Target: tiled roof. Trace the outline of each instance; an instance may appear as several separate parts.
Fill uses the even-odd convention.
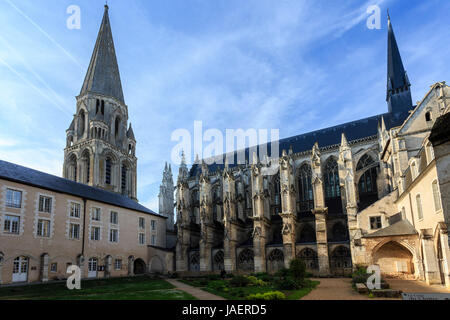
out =
[[[103,18],[89,66],[80,94],[80,95],[91,92],[113,97],[123,103],[124,103],[124,99],[118,66],[111,29],[107,6],[105,6],[105,10]]]
[[[364,237],[366,238],[379,237],[392,236],[409,235],[413,235],[418,234],[418,233],[413,226],[408,220],[401,220],[389,226],[379,230],[373,233],[365,235]]]
[[[8,162],[0,160],[0,179],[3,179],[32,186],[56,192],[68,194],[89,200],[96,201],[144,213],[166,218],[166,217],[151,210],[141,205],[137,202],[126,196],[86,185],[69,180],[32,169]]]

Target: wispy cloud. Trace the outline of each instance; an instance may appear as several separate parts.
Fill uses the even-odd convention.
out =
[[[442,39],[448,38],[450,23],[444,14],[450,6],[446,1],[436,0],[432,6],[419,1],[354,1],[324,2],[302,1],[237,0],[233,1],[181,1],[172,3],[137,1],[116,1],[110,5],[110,15],[125,97],[137,141],[138,171],[138,198],[152,209],[157,210],[157,195],[165,160],[169,162],[171,149],[176,144],[170,140],[171,132],[178,128],[192,129],[194,120],[202,120],[205,128],[216,128],[223,131],[228,128],[280,128],[280,137],[286,137],[387,111],[384,99],[386,60],[386,9],[388,4],[402,55],[412,84],[414,97],[418,100],[431,83],[449,78],[449,70],[443,64],[447,59],[450,47]],[[89,0],[79,0],[82,17],[82,30],[69,30],[65,28],[66,9],[73,1],[50,0],[44,1],[7,0],[0,3],[0,70],[1,74],[0,101],[0,158],[60,175],[65,141],[65,132],[75,111],[75,95],[79,92],[94,44],[102,14],[102,6]],[[365,25],[367,6],[379,4],[382,14],[382,30],[368,30]],[[417,15],[421,17],[420,24],[415,23]]]

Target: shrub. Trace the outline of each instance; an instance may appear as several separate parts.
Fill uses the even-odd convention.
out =
[[[366,283],[368,278],[370,275],[371,274],[367,274],[366,268],[359,266],[356,271],[352,274],[352,284],[353,286],[357,284],[355,283]]]
[[[283,268],[279,270],[278,270],[275,275],[276,277],[283,278],[289,276],[289,269]]]
[[[265,282],[269,282],[273,279],[272,278],[268,273],[262,272],[258,272],[260,273],[255,273],[254,276],[259,279]]]
[[[221,279],[221,276],[216,274],[209,274],[211,275],[207,275],[206,278],[211,281],[217,280]]]
[[[226,286],[226,282],[223,280],[214,280],[209,282],[208,287],[215,290],[222,291],[224,290]]]
[[[252,294],[248,296],[247,295],[247,300],[282,300],[286,298],[286,297],[282,292],[278,291],[268,291],[270,292]]]
[[[295,280],[298,281],[303,281],[305,277],[306,273],[306,265],[304,261],[300,259],[293,259],[290,261],[290,265],[289,269],[290,273]]]
[[[234,276],[230,281],[230,285],[236,287],[245,287],[249,285],[250,284],[250,280],[247,277],[243,276]]]
[[[257,278],[254,276],[249,276],[245,277],[249,280],[249,284],[255,286],[264,286],[268,284],[262,280]]]
[[[296,290],[301,288],[302,287],[301,283],[294,278],[290,276],[284,278],[280,278],[275,282],[275,286],[279,289],[284,290]]]

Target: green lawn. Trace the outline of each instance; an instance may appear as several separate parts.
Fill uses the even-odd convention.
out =
[[[195,298],[189,294],[181,290],[175,289],[173,285],[161,279],[155,279],[145,276],[138,277],[116,278],[96,280],[89,280],[81,281],[81,290],[68,290],[65,282],[61,283],[43,284],[14,287],[10,287],[0,288],[0,300],[98,300],[194,300]]]
[[[209,280],[206,278],[188,278],[179,280],[184,283],[201,288],[201,289],[230,300],[246,300],[248,295],[258,293],[263,293],[271,291],[282,291],[286,296],[286,300],[297,300],[311,292],[319,283],[319,281],[306,280],[306,286],[297,290],[278,290],[275,286],[270,284],[263,286],[232,287],[229,283],[229,279],[221,280]]]

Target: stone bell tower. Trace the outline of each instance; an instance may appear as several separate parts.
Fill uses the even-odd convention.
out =
[[[136,147],[136,140],[130,123],[128,126],[128,108],[125,104],[108,13],[109,8],[106,4],[104,13],[97,39],[84,82],[80,93],[76,98],[76,112],[67,132],[66,147],[64,151],[63,177],[75,181],[114,192],[120,193],[136,200],[137,190],[136,172],[137,168]]]

